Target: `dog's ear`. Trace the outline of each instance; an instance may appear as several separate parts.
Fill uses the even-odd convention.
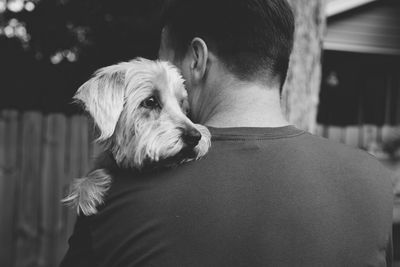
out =
[[[97,71],[92,78],[80,87],[74,97],[74,99],[83,104],[85,109],[89,112],[100,131],[99,141],[103,141],[112,136],[113,134],[119,118],[124,106],[125,86],[125,75],[127,68],[127,63],[122,63],[120,64],[103,68]]]

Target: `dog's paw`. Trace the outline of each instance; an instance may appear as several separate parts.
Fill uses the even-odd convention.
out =
[[[196,150],[197,154],[196,159],[197,160],[203,157],[208,151],[211,146],[211,134],[208,129],[204,126],[197,124],[196,125],[196,129],[200,132],[202,136],[200,140],[198,145],[196,146]]]
[[[97,213],[96,206],[103,204],[103,199],[106,193],[109,189],[111,185],[112,180],[109,174],[103,169],[98,169],[88,174],[87,177],[75,179],[71,186],[70,192],[68,196],[62,200],[62,203],[72,207],[76,208],[78,215],[81,211],[86,216],[92,215]]]

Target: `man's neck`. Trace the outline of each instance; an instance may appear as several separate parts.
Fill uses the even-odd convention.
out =
[[[204,111],[202,118],[202,123],[208,126],[221,128],[236,127],[280,127],[290,125],[283,114],[280,103],[279,88],[269,88],[267,86],[256,83],[229,83],[219,87],[218,93],[212,100],[213,103],[208,103],[209,109]]]

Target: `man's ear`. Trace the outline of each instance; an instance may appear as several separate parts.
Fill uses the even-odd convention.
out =
[[[207,69],[208,55],[209,51],[207,46],[203,39],[197,37],[192,40],[190,47],[191,59],[190,68],[192,76],[193,77],[195,82],[197,82],[201,81],[206,73]]]
[[[103,68],[97,71],[92,78],[80,87],[74,97],[74,99],[83,104],[85,109],[89,112],[100,131],[99,141],[105,140],[113,135],[117,123],[124,106],[125,86],[126,63],[123,63]]]

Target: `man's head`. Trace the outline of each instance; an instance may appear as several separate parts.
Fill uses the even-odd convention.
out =
[[[289,60],[293,45],[294,31],[294,17],[291,9],[286,0],[175,0],[166,11],[160,50],[159,54],[160,58],[170,60],[180,68],[186,81],[189,92],[189,98],[199,83],[205,82],[211,72],[215,74],[215,62],[218,66],[218,72],[230,75],[240,82],[256,82],[277,88],[281,88],[285,80],[288,68]],[[219,77],[225,76],[218,73]]]
[[[173,4],[168,8],[165,17],[165,25],[169,32],[168,43],[175,53],[175,60],[183,60],[194,38],[198,37],[205,41],[209,50],[217,56],[225,65],[228,70],[241,80],[250,80],[259,79],[268,75],[269,79],[278,77],[282,84],[286,76],[289,59],[293,44],[294,21],[293,14],[286,0],[175,0]]]

